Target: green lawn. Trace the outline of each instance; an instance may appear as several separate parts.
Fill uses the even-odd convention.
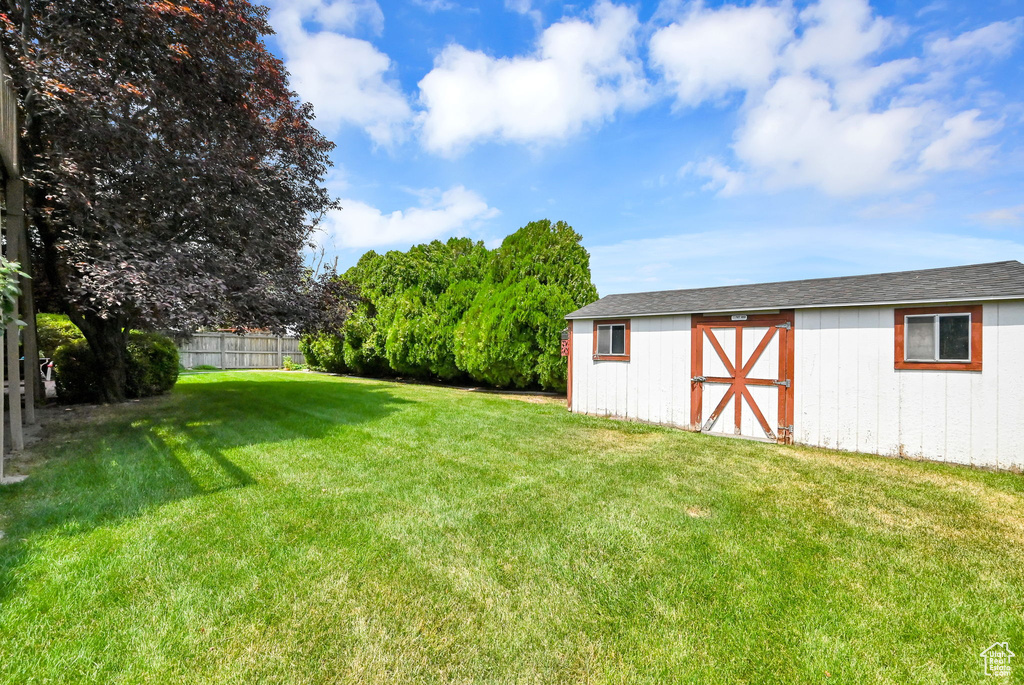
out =
[[[1011,681],[1024,682],[1024,476],[724,439],[567,413],[562,405],[445,389],[282,372],[186,375],[171,397],[97,410],[91,419],[58,423],[35,451],[48,457],[31,466],[32,478],[0,494],[0,682],[318,683],[323,682],[827,682],[985,682],[979,653],[998,639],[1020,654]]]

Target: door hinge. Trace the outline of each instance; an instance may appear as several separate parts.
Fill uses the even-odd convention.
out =
[[[691,379],[692,382],[705,382],[706,378],[703,376],[696,376],[692,378]]]
[[[773,380],[772,383],[778,386],[783,386],[787,388],[791,388],[791,382],[788,378],[784,380]]]
[[[791,323],[787,321],[779,324],[776,324],[775,328],[780,328],[788,330],[789,330],[793,329]]]
[[[778,429],[780,431],[789,431],[787,432],[792,433],[794,432],[794,428],[793,424],[788,426],[779,426]]]

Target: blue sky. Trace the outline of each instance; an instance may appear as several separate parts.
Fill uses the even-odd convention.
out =
[[[835,0],[727,4],[714,2],[568,3],[540,0],[266,0],[277,35],[267,42],[289,67],[292,87],[316,108],[318,127],[337,144],[329,187],[345,208],[327,217],[318,239],[327,257],[347,268],[366,250],[404,249],[415,243],[457,235],[496,243],[534,218],[564,219],[582,234],[600,294],[912,269],[1024,257],[1024,0],[994,0],[980,3]]]

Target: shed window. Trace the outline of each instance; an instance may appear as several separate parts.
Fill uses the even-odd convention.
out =
[[[939,314],[906,316],[906,337],[905,360],[925,362],[969,362],[971,358],[970,351],[970,314]]]
[[[981,371],[982,321],[982,307],[978,305],[930,307],[896,310],[896,368],[900,369]]]
[[[594,360],[628,361],[630,352],[630,324],[628,320],[612,320],[594,321]]]
[[[598,355],[625,355],[625,324],[598,325]]]

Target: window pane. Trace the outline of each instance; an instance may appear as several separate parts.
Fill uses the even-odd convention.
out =
[[[943,316],[939,318],[939,343],[941,360],[968,360],[970,356],[970,315],[955,315],[953,316]]]
[[[625,354],[625,325],[614,325],[612,328],[612,354]]]
[[[598,326],[598,343],[597,348],[598,354],[610,354],[611,346],[611,326]]]
[[[905,333],[905,360],[923,360],[930,361],[935,359],[935,316],[911,316],[906,318]]]

